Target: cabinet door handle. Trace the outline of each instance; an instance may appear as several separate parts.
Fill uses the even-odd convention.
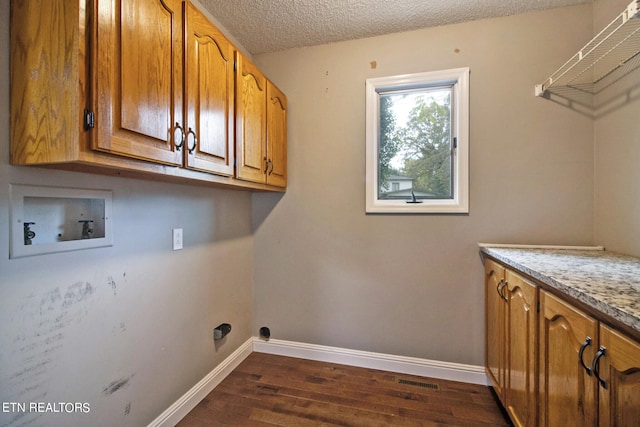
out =
[[[273,163],[271,159],[268,159],[268,167],[270,164],[270,168],[268,174],[269,175],[271,175],[274,169],[274,167]]]
[[[508,284],[504,279],[500,279],[500,281],[499,281],[496,289],[498,294],[502,300],[507,301],[508,301],[508,299],[502,292],[504,289]]]
[[[176,122],[175,127],[174,136],[174,140],[176,139],[175,132],[180,131],[180,140],[178,143],[176,140],[175,145],[176,151],[180,151],[180,150],[184,144],[185,138],[185,133],[183,129],[179,124],[180,123]]]
[[[599,371],[598,367],[599,359],[604,356],[605,356],[606,351],[606,347],[600,346],[598,351],[592,363],[592,368],[591,368],[596,378],[601,386],[606,390],[607,386],[606,381],[603,380],[599,375]]]
[[[586,348],[590,345],[592,340],[591,337],[587,336],[584,342],[581,346],[578,355],[579,361],[580,363],[590,377],[592,374],[592,369],[585,365],[583,358],[583,354]]]
[[[266,174],[267,174],[268,168],[268,160],[266,156],[263,158],[264,164],[264,169],[263,173]]]
[[[500,291],[500,288],[503,283],[504,283],[504,279],[500,279],[500,280],[497,285],[496,290],[498,294],[501,298],[504,298]]]
[[[505,302],[508,302],[508,298],[504,293],[505,288],[509,289],[508,288],[508,281],[505,280],[503,285],[500,290],[500,295]]]
[[[193,154],[193,152],[197,146],[198,140],[196,134],[192,129],[191,127],[188,128],[187,137],[187,147],[189,154]],[[193,142],[194,140],[193,146],[190,146],[189,141],[189,135],[193,135]]]

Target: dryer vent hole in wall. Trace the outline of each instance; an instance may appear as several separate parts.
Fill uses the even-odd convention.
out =
[[[440,389],[439,385],[435,383],[420,382],[411,380],[403,379],[398,379],[398,383],[401,384],[415,386],[433,390],[439,391]]]
[[[265,340],[269,340],[271,334],[269,328],[265,326],[264,326],[259,329],[259,337]]]

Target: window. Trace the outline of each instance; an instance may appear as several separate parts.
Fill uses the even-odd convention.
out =
[[[469,103],[469,68],[448,70],[370,79],[366,79],[366,213],[468,213]]]

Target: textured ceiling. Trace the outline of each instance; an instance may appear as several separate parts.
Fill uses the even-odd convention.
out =
[[[519,14],[530,11],[592,2],[592,0],[200,0],[201,4],[252,54],[257,54],[373,36],[486,18]]]

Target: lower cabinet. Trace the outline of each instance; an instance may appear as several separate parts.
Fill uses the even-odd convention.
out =
[[[616,426],[625,427],[638,426],[640,422],[640,343],[605,325],[600,324],[600,347],[594,362],[593,373],[599,384],[599,426]]]
[[[597,425],[597,385],[591,376],[590,365],[596,354],[598,326],[597,321],[545,291],[541,291],[540,296],[541,303],[540,324],[540,402],[540,426],[568,426],[572,425],[588,427]]]
[[[487,345],[486,349],[487,371],[494,386],[495,391],[516,426],[527,426],[536,424],[536,367],[537,317],[536,313],[537,303],[537,287],[519,275],[488,259],[485,266],[486,280]]]
[[[486,319],[486,371],[497,395],[515,426],[639,426],[640,418],[640,342],[601,322],[596,316],[585,313],[568,302],[493,260],[485,259]]]
[[[496,394],[504,404],[505,402],[505,393],[504,388],[505,382],[506,336],[505,338],[506,320],[505,312],[506,310],[506,304],[500,292],[502,287],[504,287],[504,280],[505,268],[498,264],[490,260],[485,260],[485,314],[486,318],[485,327],[486,331],[485,336],[486,341],[485,354],[486,372],[490,379]]]
[[[506,297],[508,322],[507,335],[507,359],[506,408],[512,420],[516,426],[526,426],[535,425],[537,412],[536,407],[536,379],[537,311],[537,286],[510,270],[505,271],[506,284],[503,293]]]

